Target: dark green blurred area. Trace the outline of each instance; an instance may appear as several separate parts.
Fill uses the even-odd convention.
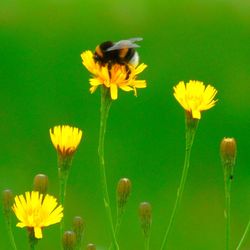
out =
[[[153,219],[151,245],[152,250],[159,249],[172,209],[180,178],[184,155],[184,112],[174,99],[172,87],[181,80],[201,80],[218,88],[218,104],[212,109],[202,114],[191,158],[191,165],[183,201],[170,237],[169,250],[224,250],[225,236],[223,174],[218,151],[220,140],[225,136],[234,136],[238,143],[238,156],[234,182],[232,188],[232,249],[235,249],[250,217],[250,178],[249,171],[250,125],[250,4],[248,0],[174,1],[131,1],[94,1],[88,0],[18,1],[0,0],[0,75],[1,79],[0,100],[0,151],[0,189],[11,188],[15,194],[19,194],[31,189],[34,176],[38,173],[48,174],[50,181],[50,193],[57,196],[58,192],[56,154],[49,137],[49,127],[60,124],[68,124],[80,127],[84,132],[84,138],[75,157],[69,180],[65,211],[66,228],[70,229],[73,216],[80,215],[84,218],[86,226],[84,243],[93,242],[102,250],[110,243],[100,187],[97,153],[100,93],[89,94],[88,72],[81,64],[80,52],[89,49],[93,50],[97,44],[106,40],[118,40],[133,37],[143,37],[139,51],[142,62],[148,64],[148,69],[139,77],[148,81],[148,88],[139,90],[137,99],[133,94],[119,91],[119,99],[112,104],[106,138],[106,156],[107,174],[112,205],[115,212],[115,189],[117,181],[122,177],[129,177],[133,184],[133,192],[125,214],[119,239],[122,250],[134,250],[143,249],[143,239],[138,220],[138,206],[141,201],[150,201],[153,208]],[[59,249],[59,226],[55,225],[44,229],[44,238],[36,249]],[[0,218],[0,250],[11,250],[1,213]],[[27,249],[26,231],[15,227],[14,232],[20,250]],[[250,249],[250,237],[242,249]],[[17,220],[13,217],[13,226]]]

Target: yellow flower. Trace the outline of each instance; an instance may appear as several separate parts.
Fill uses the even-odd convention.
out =
[[[19,221],[16,226],[21,228],[25,227],[33,229],[35,238],[40,239],[43,237],[42,232],[42,228],[50,225],[55,224],[60,222],[63,216],[63,207],[57,203],[56,198],[48,194],[44,196],[35,190],[31,192],[25,192],[25,197],[21,195],[15,197],[15,202],[12,208],[15,214]]]
[[[55,148],[61,156],[68,156],[73,154],[76,150],[81,140],[82,136],[82,132],[80,129],[66,125],[60,125],[50,129],[50,134],[51,140]]]
[[[210,85],[206,86],[202,83],[204,82],[190,80],[186,85],[183,81],[179,82],[174,88],[174,95],[177,100],[185,110],[191,113],[193,118],[196,119],[200,119],[201,117],[201,111],[206,110],[207,110],[213,107],[217,101],[218,100],[214,100],[215,94],[216,96],[217,91],[215,88]]]
[[[139,66],[135,66],[128,64],[129,65],[113,64],[110,69],[107,64],[105,65],[101,65],[94,60],[92,51],[86,51],[81,54],[82,61],[83,59],[83,64],[87,69],[93,76],[89,81],[91,86],[90,91],[92,94],[96,90],[99,85],[102,85],[110,89],[110,94],[112,99],[115,100],[118,98],[118,87],[124,91],[133,91],[136,96],[137,94],[136,88],[146,88],[147,85],[145,80],[136,80],[138,74],[140,74],[148,66],[144,64],[140,64]]]

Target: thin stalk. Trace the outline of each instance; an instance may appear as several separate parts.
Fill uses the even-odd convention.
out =
[[[230,232],[231,224],[230,220],[231,208],[231,180],[232,179],[228,178],[227,179],[225,182],[225,209],[226,227],[226,250],[229,250],[230,248]]]
[[[124,213],[124,209],[122,209],[122,210],[117,208],[117,218],[115,227],[114,231],[115,229],[115,234],[117,240],[119,233],[121,224],[123,215]],[[112,250],[113,248],[113,244],[112,242],[109,248],[109,250]]]
[[[99,138],[98,153],[100,166],[100,170],[102,189],[103,193],[104,205],[108,219],[109,223],[109,228],[112,238],[112,243],[115,249],[119,250],[119,246],[117,242],[113,222],[109,196],[107,184],[106,171],[105,167],[104,154],[104,143],[106,128],[107,121],[110,108],[112,101],[110,97],[110,93],[108,88],[104,87],[102,87],[101,99],[100,120],[100,127]]]
[[[60,189],[59,193],[60,201],[61,205],[64,207],[65,200],[66,194],[66,189],[67,185],[68,175],[64,175],[66,176],[60,178]]]
[[[146,237],[148,238],[145,238],[144,244],[144,248],[145,250],[149,250],[149,247],[150,237]]]
[[[243,243],[250,228],[250,219],[249,221],[243,235],[236,249],[236,250],[240,250],[240,248],[241,248]]]
[[[35,250],[35,244],[32,244],[31,242],[30,246],[30,250]]]
[[[14,250],[18,250],[17,249],[15,242],[13,233],[11,225],[11,221],[9,217],[7,220],[6,218],[6,224],[7,232],[9,236],[10,241],[12,249]]]
[[[37,240],[34,235],[34,230],[33,228],[29,228],[28,231],[28,235],[30,250],[35,250],[35,247],[38,242],[38,238]]]
[[[115,227],[115,231],[116,237],[117,237],[119,233],[122,220],[124,212],[124,208],[122,209],[117,208],[117,219]]]
[[[66,196],[66,190],[68,177],[68,173],[64,173],[66,174],[61,174],[59,177],[60,184],[59,191],[60,204],[61,204],[64,209],[65,198]],[[64,232],[64,220],[63,217],[60,223],[60,238],[62,239]]]
[[[191,151],[196,131],[196,129],[198,125],[198,120],[192,118],[187,112],[186,117],[186,138],[185,157],[184,164],[181,178],[178,190],[177,191],[176,199],[174,205],[170,219],[167,229],[165,233],[163,241],[161,246],[161,250],[165,249],[169,234],[174,223],[177,211],[178,208],[181,202],[182,197],[188,173],[190,160]]]
[[[58,167],[59,185],[59,195],[60,203],[65,210],[65,202],[66,194],[67,184],[69,173],[70,168],[72,164],[72,155],[66,155],[66,156],[58,154]],[[64,220],[63,217],[60,223],[60,239],[62,240],[64,232]],[[62,244],[61,247],[63,247]]]

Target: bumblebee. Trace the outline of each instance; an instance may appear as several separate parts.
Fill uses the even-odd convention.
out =
[[[134,66],[137,66],[139,62],[139,56],[136,50],[135,49],[139,47],[141,47],[134,42],[137,42],[143,40],[142,38],[130,38],[132,39],[123,40],[116,42],[107,41],[102,43],[96,47],[94,55],[94,60],[102,65],[104,65],[108,64],[108,67],[110,67],[110,69],[113,64],[118,64],[128,66],[126,65],[130,64]]]

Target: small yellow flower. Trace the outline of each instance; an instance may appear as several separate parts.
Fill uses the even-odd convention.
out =
[[[174,88],[174,95],[177,100],[185,110],[191,113],[193,118],[196,119],[200,119],[201,117],[201,111],[206,110],[207,110],[213,107],[217,101],[218,100],[214,100],[215,94],[216,96],[217,91],[215,88],[210,85],[206,86],[202,83],[204,82],[190,80],[186,85],[183,81],[179,82]]]
[[[66,125],[60,125],[50,129],[50,134],[51,140],[55,148],[61,156],[69,156],[73,154],[76,150],[81,140],[82,136],[82,132],[80,129]]]
[[[136,88],[146,88],[147,85],[145,80],[136,80],[137,76],[148,66],[144,64],[140,64],[139,66],[134,66],[129,64],[127,65],[113,64],[110,69],[107,64],[105,65],[101,65],[94,60],[92,51],[86,51],[81,54],[82,61],[83,59],[83,64],[87,69],[93,76],[89,81],[91,86],[89,91],[93,94],[99,85],[102,85],[110,89],[110,94],[112,99],[115,100],[118,98],[118,87],[124,91],[133,91],[136,96],[137,94]]]
[[[44,196],[35,190],[31,192],[25,192],[25,197],[21,195],[15,197],[15,202],[12,208],[15,214],[19,221],[16,226],[21,228],[25,227],[29,228],[33,228],[35,238],[40,239],[43,237],[42,232],[43,228],[60,222],[63,216],[63,207],[57,203],[56,198],[48,194]]]

